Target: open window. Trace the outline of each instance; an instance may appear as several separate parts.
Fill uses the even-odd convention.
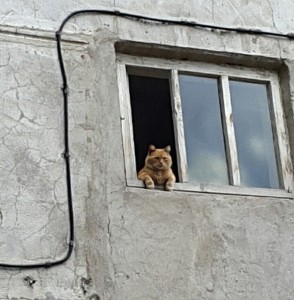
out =
[[[139,171],[144,165],[145,158],[150,144],[154,144],[159,148],[163,148],[170,144],[172,150],[171,154],[173,162],[173,171],[178,179],[178,172],[173,122],[171,100],[169,80],[168,73],[153,71],[149,70],[149,72],[141,74],[140,70],[128,68],[129,92],[130,92],[131,109],[133,129],[136,164],[137,171]]]
[[[290,192],[292,188],[293,173],[285,126],[278,79],[276,72],[192,62],[168,61],[152,58],[138,58],[120,54],[118,66],[121,111],[127,178],[129,184],[136,182],[136,172],[142,168],[149,144],[154,144],[158,147],[171,145],[174,171],[177,177],[177,188],[181,190],[212,190],[236,193],[255,194],[267,192],[284,194],[280,191]]]

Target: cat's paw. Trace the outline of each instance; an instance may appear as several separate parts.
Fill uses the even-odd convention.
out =
[[[165,187],[166,190],[169,191],[173,191],[174,187],[173,183],[167,183]]]
[[[145,183],[146,188],[149,189],[154,189],[155,185],[154,187],[154,182],[151,180],[146,180]]]

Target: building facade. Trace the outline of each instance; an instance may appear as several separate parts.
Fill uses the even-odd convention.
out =
[[[0,29],[1,118],[0,177],[0,299],[61,300],[149,300],[153,299],[268,300],[289,300],[294,298],[294,231],[293,180],[294,143],[294,4],[291,0],[258,2],[250,0],[226,1],[134,1],[130,0],[78,1],[40,1],[11,1],[2,3]],[[143,166],[149,143],[161,148],[170,145],[177,181],[173,191],[166,191],[162,188],[148,189],[136,178],[137,171]],[[73,206],[74,225],[70,222],[71,202]],[[58,53],[57,37],[61,41]],[[66,19],[72,12],[79,12]]]

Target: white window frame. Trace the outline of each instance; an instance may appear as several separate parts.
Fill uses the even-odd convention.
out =
[[[264,70],[234,66],[221,65],[199,62],[170,60],[148,57],[140,57],[121,54],[117,54],[117,72],[119,92],[122,132],[127,186],[142,187],[142,182],[137,179],[131,107],[127,67],[146,68],[150,68],[169,71],[170,75],[171,97],[176,147],[179,178],[180,182],[175,184],[175,190],[227,194],[280,197],[292,198],[293,185],[293,167],[291,162],[288,136],[286,127],[278,76],[275,71]],[[179,72],[183,72],[198,75],[218,77],[220,79],[222,108],[225,119],[224,133],[227,141],[228,161],[231,177],[232,185],[218,186],[210,184],[202,184],[194,185],[188,183],[187,161],[185,147],[185,142],[179,84],[178,76]],[[229,78],[241,79],[251,81],[258,81],[269,84],[270,88],[272,101],[270,106],[271,114],[271,118],[274,118],[273,127],[275,148],[278,149],[277,157],[280,180],[283,188],[279,189],[248,187],[240,187],[240,174],[237,153],[234,129],[234,125],[232,121],[232,111],[229,88]]]

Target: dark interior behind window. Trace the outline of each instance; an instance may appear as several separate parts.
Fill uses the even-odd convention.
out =
[[[129,75],[129,80],[132,116],[134,135],[136,162],[137,171],[139,171],[144,165],[145,158],[147,154],[149,145],[153,144],[158,148],[163,148],[168,145],[170,145],[172,150],[171,154],[173,161],[173,171],[178,179],[176,155],[175,139],[174,135],[171,102],[169,80],[166,78],[158,78],[133,75]]]

